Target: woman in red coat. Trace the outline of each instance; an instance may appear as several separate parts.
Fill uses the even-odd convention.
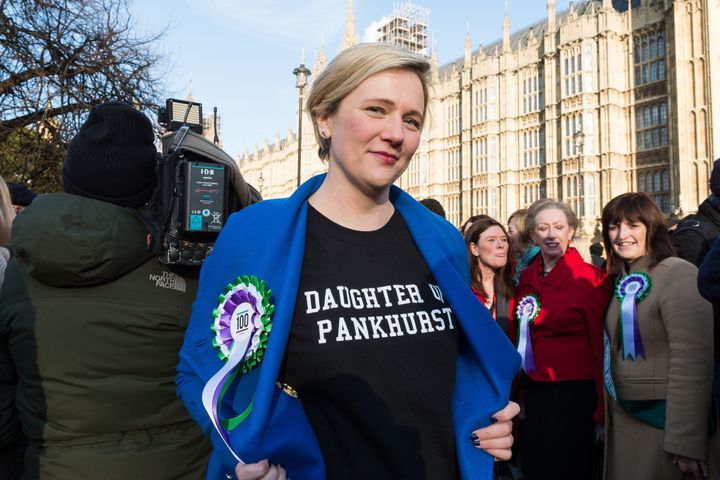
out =
[[[611,286],[604,271],[585,262],[575,248],[569,246],[578,225],[577,217],[567,204],[550,199],[535,201],[530,207],[525,221],[528,231],[540,249],[540,253],[522,273],[515,295],[511,331],[523,359],[523,368],[528,378],[525,387],[525,417],[521,450],[524,478],[528,480],[547,479],[593,479],[593,452],[595,435],[601,431],[603,420],[603,388],[602,375],[603,343],[603,316],[611,295]]]

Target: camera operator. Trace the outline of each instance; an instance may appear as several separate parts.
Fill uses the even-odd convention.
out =
[[[162,265],[149,249],[148,231],[135,212],[149,201],[157,182],[155,170],[158,154],[154,145],[152,124],[145,115],[122,102],[110,102],[94,107],[77,135],[71,140],[63,169],[64,192],[40,196],[14,221],[12,243],[16,255],[7,268],[5,285],[0,296],[0,364],[13,367],[0,370],[0,398],[13,400],[0,402],[0,419],[16,415],[28,440],[23,469],[24,478],[111,479],[203,479],[211,446],[176,396],[174,379],[178,355],[197,288],[197,268]]]

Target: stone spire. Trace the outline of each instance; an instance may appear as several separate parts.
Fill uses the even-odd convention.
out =
[[[188,93],[186,97],[186,100],[192,102],[194,101],[194,99],[192,91],[192,80],[189,81]]]
[[[556,0],[547,0],[547,17],[548,33],[554,32],[556,28]]]
[[[464,67],[469,68],[471,64],[472,52],[472,48],[471,37],[469,29],[469,24],[466,34],[464,48]]]
[[[323,71],[328,63],[326,54],[324,50],[324,39],[321,39],[321,44],[319,53],[315,57],[313,66],[312,71],[313,78],[317,78],[317,75]]]
[[[510,52],[510,23],[508,11],[508,4],[507,0],[505,2],[505,11],[503,23],[503,43],[502,47],[504,52]]]
[[[348,12],[346,22],[346,26],[342,41],[341,47],[341,51],[346,49],[349,47],[358,43],[358,37],[355,30],[354,14],[353,9],[352,0],[348,0]]]

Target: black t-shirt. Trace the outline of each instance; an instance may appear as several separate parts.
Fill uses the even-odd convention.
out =
[[[457,471],[451,413],[459,330],[449,306],[413,241],[400,215],[396,212],[383,228],[370,232],[354,231],[335,224],[309,205],[305,253],[292,329],[280,379],[296,390],[319,442],[330,479],[451,479],[457,477]]]

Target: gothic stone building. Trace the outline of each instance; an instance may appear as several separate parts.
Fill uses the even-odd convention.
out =
[[[646,191],[668,216],[682,216],[693,211],[708,193],[708,177],[720,143],[720,129],[713,135],[712,125],[718,122],[719,108],[713,109],[712,98],[720,99],[719,44],[711,41],[710,32],[720,28],[720,0],[634,0],[631,10],[622,1],[596,0],[572,3],[567,11],[555,12],[555,0],[547,1],[547,18],[512,35],[507,14],[504,21],[502,40],[473,50],[469,36],[465,41],[464,56],[441,67],[434,61],[431,98],[422,143],[405,174],[396,183],[417,198],[434,197],[444,205],[450,221],[457,225],[472,214],[485,213],[504,222],[515,209],[524,208],[540,197],[554,197],[569,202],[581,219],[580,237],[587,240],[599,238],[599,217],[604,204],[618,194],[630,191]],[[262,185],[265,198],[287,196],[296,188],[298,139],[290,133],[237,159],[248,182]],[[310,121],[304,114],[301,175],[303,179],[326,169],[318,157]],[[322,51],[314,64],[315,75],[328,63]]]

